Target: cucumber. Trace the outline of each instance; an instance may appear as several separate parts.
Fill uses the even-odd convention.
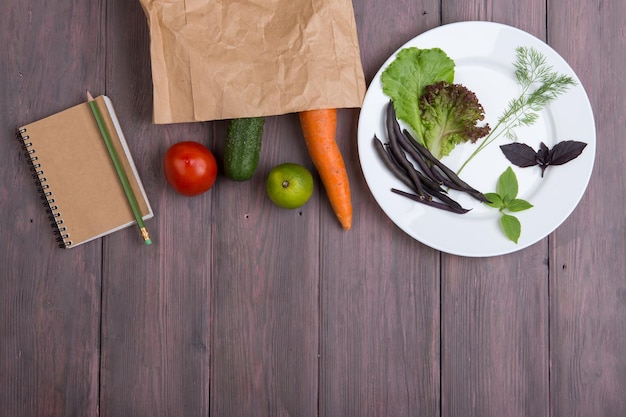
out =
[[[224,170],[227,177],[236,181],[244,181],[252,178],[256,170],[259,160],[265,117],[252,117],[250,118],[240,118],[230,120],[227,131],[224,155]]]

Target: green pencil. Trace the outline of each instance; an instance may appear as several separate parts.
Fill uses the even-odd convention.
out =
[[[138,204],[125,172],[122,167],[106,126],[103,120],[97,104],[89,91],[87,91],[88,102],[111,158],[133,213],[135,217],[145,244],[150,246],[152,242],[150,238],[138,206]]]

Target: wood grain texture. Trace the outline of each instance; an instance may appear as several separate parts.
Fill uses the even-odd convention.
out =
[[[626,344],[626,249],[626,218],[623,207],[626,184],[623,168],[624,160],[624,118],[626,79],[617,69],[626,66],[626,35],[622,29],[626,8],[625,2],[607,2],[593,3],[575,1],[570,4],[551,2],[548,12],[548,38],[552,46],[568,61],[579,77],[589,96],[596,121],[597,151],[594,169],[589,187],[580,204],[571,216],[556,232],[551,245],[551,298],[550,319],[552,324],[551,339],[551,413],[558,416],[581,416],[600,415],[610,417],[623,416],[626,411],[626,365],[624,351]]]
[[[538,250],[524,250],[523,256],[510,255],[487,261],[480,259],[462,261],[444,258],[442,269],[442,416],[464,415],[469,416],[542,416],[548,413],[549,370],[548,365],[548,322],[547,262],[544,253],[547,249],[545,243],[540,243]]]
[[[351,184],[354,213],[353,231],[345,233],[333,222],[322,221],[320,268],[321,304],[320,416],[436,416],[439,409],[439,256],[437,252],[414,241],[387,219],[370,194],[361,172],[357,152],[357,133],[358,111],[340,111],[338,141],[346,162]],[[370,81],[388,56],[408,40],[439,23],[438,2],[417,3],[399,1],[390,8],[387,2],[360,2],[354,3],[366,79]],[[321,219],[329,218],[330,213],[325,213]]]
[[[500,257],[483,259],[470,259],[446,255],[442,255],[442,416],[547,416],[549,411],[548,314],[548,244],[544,240],[520,252]],[[490,20],[519,27],[540,38],[545,38],[545,3],[541,1],[516,2],[512,1],[468,1],[462,2],[444,1],[442,13],[444,23],[466,20]]]
[[[213,310],[211,388],[211,414],[234,416],[315,416],[317,412],[317,393],[319,329],[319,261],[320,243],[319,214],[322,191],[319,177],[315,175],[315,192],[307,204],[299,209],[287,210],[271,204],[265,195],[265,178],[272,167],[284,162],[300,163],[315,173],[306,151],[296,114],[266,118],[260,159],[256,174],[250,181],[236,182],[225,179],[215,191],[217,221],[213,222]],[[218,131],[216,140],[223,140],[225,133],[223,128]]]
[[[2,271],[0,281],[0,408],[2,414],[14,416],[48,415],[55,416],[97,416],[100,279],[101,242],[66,251],[58,248],[28,166],[14,137],[16,127],[64,109],[85,99],[85,85],[101,86],[103,57],[100,48],[103,42],[101,26],[102,14],[98,3],[66,4],[42,8],[19,2],[3,3],[3,12],[0,17],[0,41],[2,48],[0,63],[0,130],[2,138],[0,142],[0,202],[3,221],[0,225],[0,263]],[[73,20],[71,16],[80,16],[80,20]]]
[[[195,140],[212,147],[209,124],[189,124],[177,126],[159,126],[151,124],[152,100],[147,24],[138,2],[108,1],[107,6],[107,80],[106,91],[115,105],[129,145],[155,213],[155,218],[145,222],[153,241],[152,246],[144,246],[136,228],[128,228],[104,239],[100,408],[100,416],[205,416],[209,413],[211,276],[211,251],[213,192],[192,198],[179,195],[166,184],[162,171],[163,156],[170,145],[183,140]]]

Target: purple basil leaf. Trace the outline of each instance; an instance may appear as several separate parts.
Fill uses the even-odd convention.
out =
[[[539,165],[543,165],[549,163],[550,159],[550,153],[549,149],[545,143],[541,142],[540,147],[536,154],[537,161]]]
[[[532,166],[537,165],[536,153],[533,148],[525,144],[521,143],[510,143],[512,144],[502,145],[500,147],[506,158],[512,163],[517,166],[522,167],[528,167]]]
[[[551,165],[561,165],[566,163],[574,159],[579,156],[587,145],[587,143],[580,142],[576,141],[569,140],[560,142],[555,145],[550,152],[551,156],[549,163]]]

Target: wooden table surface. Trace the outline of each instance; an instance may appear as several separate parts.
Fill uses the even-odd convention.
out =
[[[359,109],[339,110],[338,140],[347,164],[353,194],[354,224],[349,233],[340,229],[316,175],[317,192],[301,210],[284,211],[270,204],[263,191],[263,174],[276,164],[290,160],[312,168],[294,113],[268,118],[258,176],[246,183],[234,183],[221,175],[213,189],[196,199],[176,195],[165,183],[160,162],[168,146],[182,140],[200,140],[221,156],[226,125],[224,121],[159,126],[151,124],[152,90],[147,23],[138,0],[62,1],[5,0],[0,18],[0,179],[0,266],[0,416],[38,416],[319,416],[478,416],[604,416],[626,416],[626,319],[625,124],[626,2],[569,0],[422,0],[353,0],[367,84],[388,56],[412,37],[443,24],[466,20],[495,21],[515,26],[544,40],[568,61],[584,85],[594,110],[597,132],[597,155],[590,185],[575,212],[550,236],[517,253],[491,258],[466,258],[441,253],[410,238],[384,215],[367,188],[359,163],[356,136]],[[85,89],[112,97],[156,215],[148,224],[155,245],[144,248],[132,228],[70,250],[57,249],[26,164],[14,139],[14,128],[84,100]]]

